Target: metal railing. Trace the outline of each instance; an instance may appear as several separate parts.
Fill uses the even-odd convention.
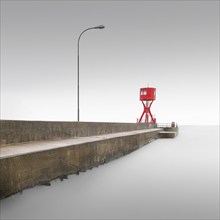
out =
[[[156,127],[163,128],[168,127],[172,127],[171,124],[172,123],[156,123]]]
[[[178,127],[177,123],[173,122],[167,123],[160,123],[148,122],[148,124],[152,124],[150,125],[156,128],[173,128]],[[141,122],[138,123],[145,123],[147,123],[143,120],[141,120]],[[137,118],[137,124],[138,122],[138,120]]]
[[[156,123],[156,127],[161,128],[165,128],[178,127],[177,123],[173,122],[171,123]]]

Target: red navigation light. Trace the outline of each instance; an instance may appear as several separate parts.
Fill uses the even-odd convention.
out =
[[[149,88],[141,88],[140,91],[140,100],[143,101],[152,101],[156,99],[156,88],[152,88],[148,87]]]
[[[156,88],[152,88],[148,87],[146,88],[140,88],[140,101],[142,102],[144,109],[142,114],[138,122],[141,123],[143,118],[145,114],[145,117],[144,122],[147,123],[151,122],[156,123],[156,118],[153,117],[150,110],[152,104],[155,99],[156,101]]]

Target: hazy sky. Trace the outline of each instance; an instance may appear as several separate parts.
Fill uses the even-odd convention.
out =
[[[152,106],[152,112],[159,122],[168,122],[175,121],[180,124],[219,124],[219,1],[78,1],[3,1],[1,3],[1,119],[38,120],[52,120],[75,121],[77,117],[77,86],[76,82],[77,72],[77,40],[80,33],[87,28],[102,24],[107,27],[102,30],[90,30],[82,36],[80,44],[80,120],[87,121],[135,122],[141,115],[143,108],[139,98],[139,88],[148,86],[157,87],[157,99]]]

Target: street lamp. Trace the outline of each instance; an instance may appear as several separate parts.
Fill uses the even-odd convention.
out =
[[[77,58],[78,56],[77,65],[77,120],[79,123],[79,47],[80,39],[83,33],[89,30],[94,29],[104,29],[105,27],[104,25],[101,25],[97,26],[85,29],[79,36],[78,41],[78,48],[77,53],[78,51],[78,55]]]

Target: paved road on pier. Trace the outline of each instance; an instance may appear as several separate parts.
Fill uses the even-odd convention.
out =
[[[160,131],[163,129],[157,128],[153,129],[147,129],[131,131],[114,133],[93,136],[81,137],[77,137],[69,139],[40,141],[21,143],[8,145],[6,146],[2,146],[0,149],[0,159],[17,156],[20,155],[37,152],[49,150],[59,148],[70,146],[78,145],[82,144],[87,143],[104,140],[120,137],[126,136],[130,136],[138,134],[146,133],[156,131]]]

